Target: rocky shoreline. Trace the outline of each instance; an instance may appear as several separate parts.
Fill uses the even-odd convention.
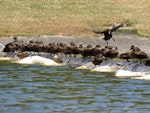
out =
[[[137,79],[150,79],[149,75],[150,71],[150,67],[143,64],[138,63],[134,62],[120,61],[103,60],[101,64],[99,65],[94,65],[91,58],[75,57],[70,57],[62,55],[58,56],[63,62],[61,63],[52,63],[54,62],[53,60],[54,56],[49,54],[45,54],[45,53],[38,55],[37,52],[32,52],[32,54],[25,58],[20,60],[16,60],[19,58],[12,55],[16,53],[15,52],[11,53],[6,53],[2,52],[4,46],[8,43],[13,41],[13,37],[3,37],[5,38],[0,38],[0,45],[1,43],[0,50],[1,48],[0,56],[3,58],[9,58],[7,57],[8,55],[10,59],[19,63],[35,63],[45,65],[57,65],[59,64],[60,66],[64,65],[68,65],[77,69],[87,69],[92,71],[105,72],[115,72],[117,77],[140,77]],[[101,45],[102,47],[106,46],[106,42],[102,39],[104,37],[93,37],[85,38],[77,37],[57,36],[47,36],[35,37],[31,37],[19,36],[17,38],[25,43],[29,41],[30,39],[36,41],[42,41],[45,45],[52,42],[58,43],[56,42],[62,42],[68,44],[73,41],[76,45],[77,45],[81,44],[85,46],[89,44],[93,45],[93,47],[97,44]],[[150,43],[150,39],[142,37],[140,38],[134,35],[128,36],[130,35],[126,35],[120,36],[118,35],[115,39],[116,41],[111,40],[109,41],[109,45],[118,47],[118,52],[121,53],[129,51],[129,50],[132,44],[138,47],[143,51],[150,55],[150,48],[149,50]],[[6,54],[6,57],[2,57],[5,56]]]

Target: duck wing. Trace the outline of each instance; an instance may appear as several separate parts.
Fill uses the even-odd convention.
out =
[[[121,24],[117,26],[113,26],[113,29],[112,27],[111,32],[113,32],[117,30],[121,27],[125,26],[125,23],[124,22],[122,23]]]
[[[103,31],[97,30],[93,30],[94,33],[99,34],[103,34],[105,32]]]

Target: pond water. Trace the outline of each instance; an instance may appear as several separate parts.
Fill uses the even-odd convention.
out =
[[[14,63],[10,63],[9,61],[0,61],[0,113],[104,113],[124,113],[122,112],[129,113],[150,113],[150,82],[148,81],[115,77],[115,73],[107,73],[93,72],[86,70],[79,70],[72,68],[68,66],[42,66],[37,64],[31,65],[22,65]]]

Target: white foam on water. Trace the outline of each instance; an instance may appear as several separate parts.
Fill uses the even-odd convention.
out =
[[[76,67],[76,69],[88,69],[88,67],[84,65],[82,66]]]
[[[132,79],[137,79],[146,80],[150,80],[150,75],[145,75],[143,76],[139,77],[135,77]]]
[[[136,72],[125,70],[119,70],[117,71],[115,76],[118,77],[140,77],[145,75],[145,72]]]
[[[137,79],[146,80],[150,80],[150,70],[149,72],[145,72],[145,74],[143,76],[139,77],[134,77],[131,79]]]
[[[7,57],[0,57],[0,60],[11,60],[11,58]]]
[[[46,65],[53,66],[57,66],[62,65],[57,63],[51,59],[46,58],[39,56],[30,56],[28,57],[27,57],[18,61],[16,61],[17,63],[24,64],[37,64]]]
[[[120,69],[119,66],[112,66],[114,67],[110,66],[104,65],[106,66],[100,66],[95,68],[90,71],[92,71],[105,72],[115,72]]]
[[[118,63],[107,61],[103,62],[102,65],[94,66],[94,64],[90,61],[92,60],[86,59],[72,59],[72,57],[68,64],[75,64],[76,69],[87,69],[92,71],[103,72],[116,72],[115,76],[118,77],[129,78],[133,79],[137,79],[150,80],[150,68],[146,66],[140,64],[134,63],[127,63],[127,64],[123,66],[123,68],[119,65],[116,64]],[[38,64],[50,66],[63,66],[67,64],[61,63],[61,64],[56,62],[53,60],[52,59],[43,57],[37,55],[35,56],[29,56],[25,58],[15,62],[22,64]],[[14,60],[14,58],[8,57],[0,57],[0,60]],[[57,56],[54,56],[54,58],[57,58]],[[67,61],[68,63],[68,60]],[[76,67],[77,66],[79,67]]]

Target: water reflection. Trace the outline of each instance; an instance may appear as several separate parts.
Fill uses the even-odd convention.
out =
[[[41,113],[45,112],[48,113],[57,112],[86,113],[94,113],[105,112],[118,113],[122,112],[133,113],[133,112],[138,113],[143,112],[148,113],[150,109],[150,102],[149,98],[150,93],[149,86],[150,85],[149,81],[137,80],[130,79],[116,78],[114,73],[106,73],[92,72],[85,70],[77,70],[68,66],[56,67],[42,66],[34,64],[35,65],[21,65],[13,63],[6,61],[0,61],[1,65],[0,66],[0,104],[1,102],[0,111],[2,113],[6,113],[12,112],[10,113],[19,112],[23,113],[34,112]]]

